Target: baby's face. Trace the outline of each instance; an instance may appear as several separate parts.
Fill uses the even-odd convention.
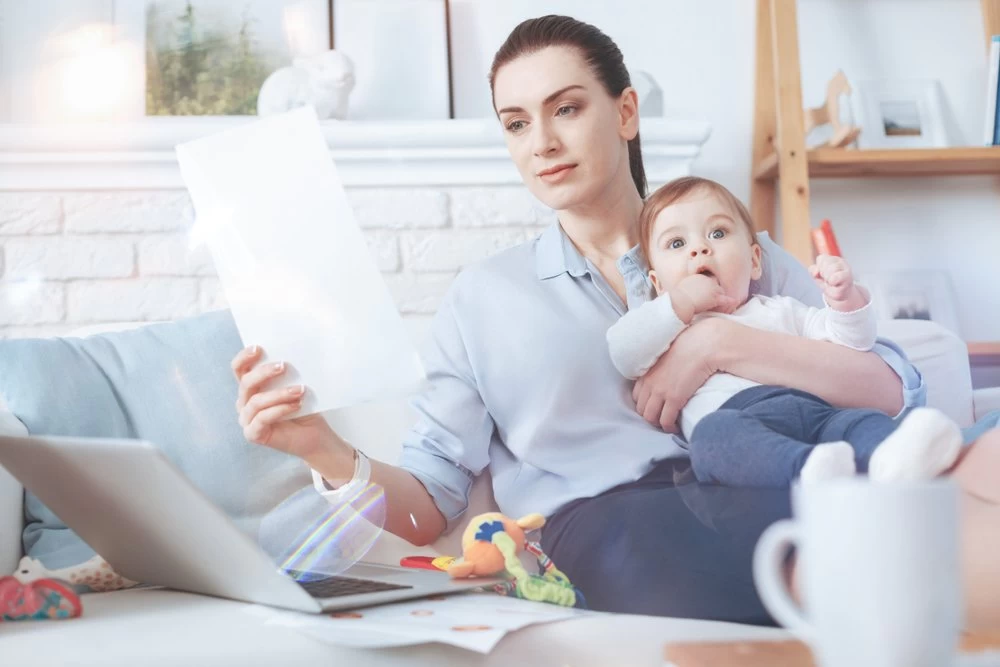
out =
[[[650,276],[658,294],[676,285],[685,278],[696,273],[704,273],[720,284],[727,295],[737,300],[741,305],[748,297],[750,280],[761,276],[761,249],[735,211],[712,192],[695,192],[662,210],[655,219],[649,245]]]

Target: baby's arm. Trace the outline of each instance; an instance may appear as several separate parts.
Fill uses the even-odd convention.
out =
[[[630,379],[635,379],[645,374],[668,349],[672,342],[687,325],[678,315],[670,295],[665,293],[659,297],[627,312],[607,332],[607,338],[611,359],[616,369],[624,376]]]
[[[872,350],[877,336],[876,316],[868,292],[854,282],[852,271],[846,261],[839,257],[820,255],[810,271],[822,290],[827,307],[822,309],[811,308],[796,302],[797,319],[801,327],[801,333],[809,338],[832,341],[850,348],[862,351]]]

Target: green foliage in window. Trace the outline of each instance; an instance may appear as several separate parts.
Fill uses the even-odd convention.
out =
[[[227,31],[201,21],[190,1],[181,14],[169,13],[151,1],[147,8],[146,31],[146,115],[255,115],[258,90],[268,75],[288,61],[264,47],[254,33],[254,20],[245,6],[237,32]]]

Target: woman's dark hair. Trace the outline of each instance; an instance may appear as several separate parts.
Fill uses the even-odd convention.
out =
[[[514,29],[495,55],[489,74],[491,93],[494,89],[495,78],[499,69],[522,55],[534,53],[550,46],[563,46],[574,47],[580,51],[586,62],[611,97],[618,98],[624,89],[632,84],[619,47],[608,36],[595,27],[567,16],[548,15],[542,17],[525,20]],[[627,143],[631,175],[641,197],[645,198],[648,188],[642,159],[639,133]]]

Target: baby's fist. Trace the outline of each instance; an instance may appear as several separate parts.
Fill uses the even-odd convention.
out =
[[[854,293],[854,279],[852,271],[848,263],[843,258],[829,255],[817,255],[816,263],[809,268],[811,274],[829,301],[834,302],[842,302],[846,300]]]

